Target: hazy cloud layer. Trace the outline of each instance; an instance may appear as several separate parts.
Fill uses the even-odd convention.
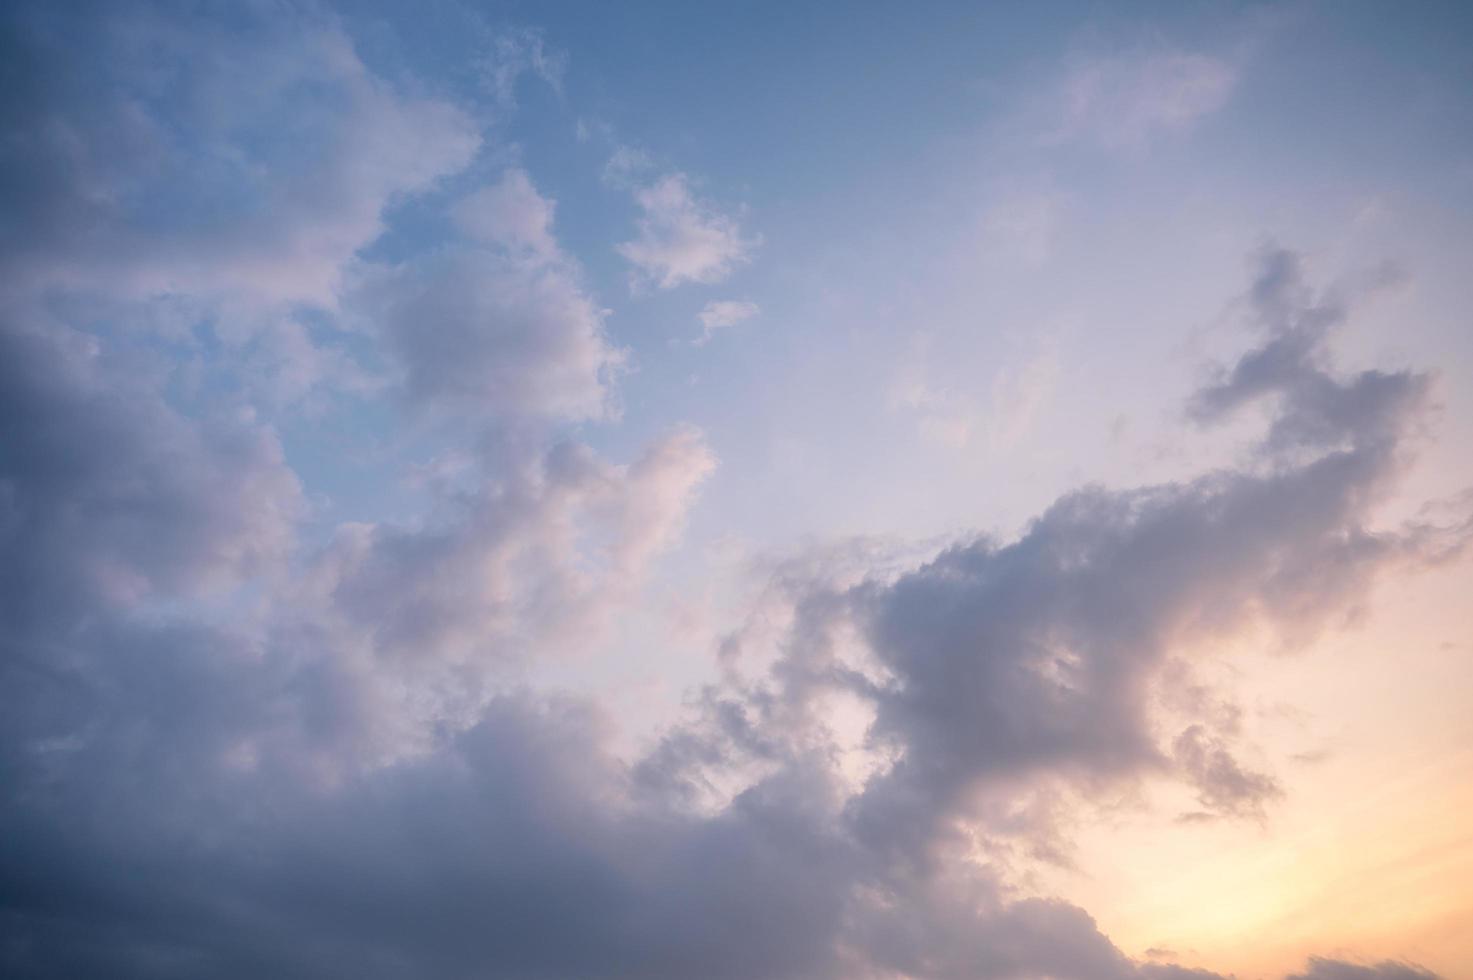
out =
[[[1187,129],[1202,118],[1218,110],[1228,101],[1238,80],[1238,69],[1230,60],[1216,55],[1154,46],[1127,53],[1084,56],[1076,59],[1059,83],[1054,95],[1057,120],[1049,138],[1061,141],[1087,141],[1108,149],[1139,149],[1156,137]]]

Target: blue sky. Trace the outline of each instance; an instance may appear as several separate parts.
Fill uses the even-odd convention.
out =
[[[1473,18],[1461,4],[494,4],[464,3],[13,4],[4,12],[0,237],[0,839],[0,962],[9,976],[1122,978],[1253,977],[1384,980],[1468,975],[1473,841],[1458,817],[1472,803],[1468,585],[1472,482]]]

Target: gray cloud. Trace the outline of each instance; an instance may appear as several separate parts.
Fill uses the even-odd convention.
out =
[[[405,386],[413,404],[489,414],[522,413],[582,418],[604,414],[607,395],[603,377],[618,359],[602,340],[598,309],[565,277],[530,275],[487,252],[468,251],[376,273],[356,300],[371,308],[405,369]]]
[[[601,315],[551,233],[554,206],[517,170],[451,209],[466,242],[395,264],[356,262],[391,201],[465,165],[479,138],[456,108],[403,95],[367,71],[330,18],[293,9],[244,36],[155,7],[123,23],[100,7],[74,22],[39,6],[11,12],[3,37],[18,79],[5,98],[7,200],[18,202],[0,250],[8,300],[0,341],[0,971],[11,977],[427,977],[1164,978],[1211,975],[1126,957],[1080,907],[1027,893],[1009,873],[1014,854],[1066,850],[1054,800],[1148,777],[1183,780],[1219,816],[1258,816],[1278,785],[1241,765],[1230,711],[1163,713],[1154,694],[1169,663],[1189,662],[1198,644],[1253,622],[1294,641],[1340,621],[1385,569],[1443,558],[1464,545],[1468,525],[1372,529],[1369,515],[1399,474],[1431,393],[1428,377],[1413,372],[1340,374],[1330,365],[1327,332],[1353,305],[1308,291],[1291,252],[1268,252],[1251,294],[1265,341],[1199,393],[1190,410],[1205,425],[1255,403],[1272,414],[1262,445],[1239,465],[1183,483],[1131,490],[1082,489],[1055,502],[1016,541],[961,540],[920,564],[876,560],[863,547],[785,567],[778,598],[792,618],[755,670],[737,653],[654,748],[621,758],[597,703],[523,689],[514,666],[528,658],[574,655],[634,598],[650,564],[675,538],[714,458],[697,433],[678,428],[619,466],[573,440],[521,443],[430,494],[436,509],[423,521],[344,524],[320,547],[297,539],[302,493],[271,428],[247,411],[185,408],[168,394],[172,378],[127,343],[50,318],[41,293],[89,289],[127,303],[164,289],[203,304],[232,291],[278,303],[349,301],[402,369],[410,402],[495,423],[601,417],[617,356],[601,333]],[[661,287],[724,277],[752,248],[738,227],[668,180],[653,187],[628,258]],[[1308,976],[1423,976],[1414,970],[1313,961]],[[845,736],[827,708],[840,695],[862,712],[858,739]],[[536,71],[557,74],[535,45],[511,52]],[[148,206],[162,185],[178,188],[179,211]]]
[[[486,418],[542,417],[580,419],[601,417],[611,412],[611,381],[625,357],[603,334],[603,313],[583,288],[576,264],[559,249],[551,231],[553,203],[539,195],[523,171],[511,170],[498,182],[474,193],[455,207],[455,220],[475,242],[394,266],[364,265],[348,302],[373,331],[381,332],[403,368],[408,398],[417,406]]]
[[[1305,972],[1291,976],[1288,980],[1433,980],[1434,974],[1411,964],[1387,961],[1371,965],[1360,965],[1340,960],[1317,957],[1311,957]]]
[[[71,617],[42,616],[8,643],[0,875],[6,973],[25,976],[445,976],[1014,977],[1044,975],[1114,978],[1205,975],[1127,958],[1080,908],[1018,891],[1001,856],[979,861],[979,840],[1049,840],[1048,786],[1089,787],[1151,774],[1186,779],[1219,814],[1255,814],[1274,784],[1233,762],[1223,709],[1164,747],[1157,740],[1151,685],[1171,658],[1189,658],[1194,643],[1255,620],[1297,636],[1333,621],[1391,564],[1422,562],[1450,545],[1430,528],[1370,531],[1366,515],[1402,465],[1401,442],[1427,399],[1425,377],[1388,374],[1397,397],[1363,394],[1370,405],[1290,458],[1207,475],[1192,483],[1127,491],[1088,489],[1063,497],[1014,542],[963,541],[913,569],[834,587],[808,563],[786,573],[794,624],[770,672],[711,688],[653,752],[628,761],[609,754],[606,719],[590,703],[516,691],[486,669],[509,654],[580,646],[575,621],[606,602],[668,541],[711,458],[694,435],[678,432],[623,469],[569,443],[528,459],[520,469],[445,496],[443,518],[420,527],[352,526],[271,594],[260,614],[219,618],[202,608],[161,619],[137,603],[84,594]],[[83,382],[48,377],[83,355],[51,353],[26,368],[46,384],[7,386],[11,424],[51,434],[45,447],[14,458],[8,499],[97,500],[97,488],[151,478],[178,500],[157,519],[158,555],[126,548],[143,581],[168,594],[193,595],[195,582],[235,582],[273,558],[231,542],[272,540],[275,514],[259,481],[283,469],[258,440],[178,441],[191,430],[114,375],[89,399]],[[1275,405],[1268,438],[1303,409],[1302,388],[1364,393],[1363,375],[1339,376],[1313,346],[1261,394]],[[848,748],[826,722],[822,699],[841,690],[874,712],[865,744],[880,760],[857,790],[841,764]],[[69,507],[92,533],[75,535],[69,567],[83,568],[113,547],[111,511]],[[6,547],[23,568],[68,552],[54,538],[16,537]],[[63,608],[71,581],[38,575],[28,608]],[[230,473],[174,486],[147,469],[149,447],[171,458],[170,474]],[[200,512],[201,502],[252,485],[248,500]],[[600,531],[581,544],[574,527],[590,519]],[[61,465],[91,447],[88,469]]]
[[[1262,817],[1265,803],[1283,796],[1283,790],[1273,777],[1245,769],[1234,757],[1226,740],[1219,736],[1209,735],[1202,725],[1191,725],[1172,741],[1172,756],[1198,792],[1198,802],[1206,812],[1188,815],[1193,818],[1213,815]]]
[[[9,5],[1,33],[13,79],[0,106],[7,139],[0,163],[8,219],[0,233],[0,273],[8,287],[106,289],[141,297],[172,292],[231,294],[237,301],[305,301],[331,304],[345,262],[382,232],[382,211],[395,197],[420,190],[468,164],[481,139],[470,117],[446,102],[403,96],[368,71],[333,18],[309,7],[243,11],[246,30],[230,31],[216,20],[170,5],[23,5]]]
[[[1160,44],[1121,53],[1076,58],[1051,95],[1045,111],[1053,120],[1047,137],[1052,141],[1090,141],[1108,149],[1138,149],[1164,134],[1185,130],[1227,103],[1238,81],[1239,67],[1228,58],[1206,53],[1181,50]]]
[[[284,562],[292,545],[295,519],[301,509],[300,488],[271,430],[237,414],[196,420],[180,415],[157,394],[148,372],[106,352],[96,339],[53,322],[34,325],[0,324],[0,534],[6,553],[1,591],[7,629],[66,627],[93,614],[98,607],[113,608],[154,599],[223,591]]]

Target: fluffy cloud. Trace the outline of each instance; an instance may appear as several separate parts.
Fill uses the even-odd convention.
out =
[[[97,340],[55,322],[0,323],[0,537],[6,556],[2,573],[6,630],[61,627],[88,619],[98,610],[152,599],[218,593],[283,563],[289,553],[302,503],[300,489],[272,432],[241,413],[192,420],[170,407],[138,365],[111,354]]]
[[[793,613],[771,666],[744,680],[739,659],[650,754],[626,761],[608,751],[608,721],[593,704],[498,685],[489,667],[522,650],[579,646],[575,621],[619,592],[670,539],[711,458],[692,433],[676,432],[624,469],[567,444],[525,461],[523,469],[446,498],[443,519],[419,527],[349,526],[252,617],[157,616],[94,596],[86,619],[50,617],[7,641],[1,867],[5,972],[23,978],[107,972],[111,976],[565,976],[1206,978],[1209,974],[1131,961],[1075,906],[1021,892],[1006,876],[1006,840],[1046,838],[1051,786],[1082,794],[1108,781],[1179,777],[1223,815],[1252,813],[1273,794],[1232,756],[1234,730],[1215,714],[1183,725],[1150,697],[1169,661],[1250,620],[1298,637],[1335,620],[1386,567],[1432,559],[1463,543],[1464,532],[1368,529],[1368,513],[1402,467],[1401,445],[1426,403],[1428,379],[1415,373],[1338,375],[1313,343],[1254,394],[1274,412],[1263,450],[1238,467],[1179,485],[1067,495],[1013,542],[961,541],[918,567],[837,582],[802,564],[783,577]],[[224,493],[235,478],[189,481],[150,535],[167,545],[136,573],[179,591],[201,573],[232,579],[257,560],[231,544],[252,512],[196,515],[194,500]],[[38,395],[9,413],[88,439],[106,404]],[[272,455],[186,442],[173,458],[193,469],[271,473]],[[110,509],[63,508],[92,531],[71,536],[74,568],[108,553]],[[839,691],[867,706],[872,722],[855,747],[830,722],[824,699]],[[142,465],[130,454],[99,457],[72,499],[90,500]],[[7,481],[9,500],[35,500],[53,471],[18,456]],[[841,764],[849,751],[876,751],[873,774],[856,785]],[[1420,976],[1356,968],[1315,960],[1307,976]],[[30,602],[44,609],[71,584],[42,576]],[[65,551],[50,540],[11,544],[34,562]],[[1282,324],[1263,315],[1267,339],[1241,362],[1251,363],[1281,339]],[[1292,323],[1313,319],[1314,298],[1292,303]],[[1234,385],[1235,368],[1197,399]]]
[[[642,212],[637,224],[637,238],[618,246],[619,253],[635,266],[641,277],[664,290],[686,282],[713,283],[725,280],[737,266],[747,262],[761,238],[744,235],[737,220],[695,197],[684,174],[667,174],[649,185],[636,190],[635,199]]]
[[[227,293],[239,300],[332,303],[346,260],[381,233],[385,205],[467,165],[481,141],[470,116],[445,102],[402,95],[368,71],[332,18],[292,7],[244,13],[251,30],[230,31],[214,20],[154,5],[92,6],[82,16],[69,7],[31,4],[8,7],[3,28],[15,80],[0,106],[8,139],[0,159],[0,178],[9,215],[0,244],[0,275],[10,288],[109,289],[140,297],[169,293]]]
[[[631,465],[613,466],[579,444],[562,443],[478,487],[448,495],[439,519],[420,526],[345,524],[294,587],[289,632],[333,653],[333,670],[352,674],[353,697],[369,697],[354,725],[388,756],[415,749],[433,729],[471,725],[495,687],[535,658],[561,656],[593,646],[613,613],[635,597],[652,561],[679,533],[696,489],[716,465],[699,432],[681,428],[656,441]]]
[[[403,369],[407,396],[414,405],[482,417],[543,417],[578,419],[601,417],[610,411],[610,381],[625,356],[608,342],[603,329],[603,313],[582,286],[577,265],[559,249],[550,229],[555,203],[540,196],[524,172],[512,169],[498,182],[468,196],[454,207],[453,218],[471,242],[396,265],[365,265],[348,302],[371,330],[382,333]]]
[[[1217,818],[1270,816],[1279,783],[1247,765],[1232,711],[1169,705],[1159,689],[1214,639],[1252,623],[1293,642],[1340,622],[1385,570],[1443,559],[1464,546],[1472,524],[1375,529],[1370,516],[1401,473],[1432,390],[1423,373],[1335,370],[1329,340],[1354,303],[1312,290],[1292,252],[1266,251],[1248,300],[1260,341],[1196,394],[1188,414],[1206,426],[1253,407],[1268,415],[1265,437],[1239,464],[1175,485],[1066,494],[1012,542],[965,538],[916,562],[859,545],[789,563],[752,619],[775,620],[726,645],[720,680],[691,694],[688,714],[647,749],[620,756],[599,704],[524,687],[528,660],[578,655],[635,601],[653,564],[675,541],[715,457],[696,431],[677,427],[620,465],[553,428],[607,415],[618,354],[602,333],[602,314],[553,232],[556,206],[517,168],[449,206],[459,241],[393,261],[358,256],[382,231],[385,208],[466,165],[480,138],[461,109],[404,93],[367,70],[336,23],[313,8],[249,8],[235,31],[161,6],[75,17],[41,5],[7,10],[4,38],[17,81],[3,95],[8,222],[0,248],[6,305],[0,340],[0,972],[16,977],[398,977],[1207,978],[1210,974],[1131,960],[1077,907],[1021,888],[1013,864],[1067,853],[1059,802],[1153,778],[1180,782]],[[345,307],[366,343],[400,372],[408,403],[489,430],[536,421],[492,454],[477,440],[456,480],[429,483],[425,516],[341,523],[318,539],[298,537],[304,494],[272,427],[223,390],[182,394],[185,371],[116,322],[98,328],[54,295],[81,292],[164,316],[162,293],[198,312],[234,296],[256,316],[297,304]],[[641,189],[639,236],[620,250],[660,288],[724,278],[756,244],[673,174]],[[1176,86],[1136,114],[1142,133],[1183,124],[1212,102],[1212,72],[1174,60],[1141,75]],[[530,33],[499,47],[485,83],[506,109],[518,71],[559,71]],[[1425,976],[1409,967],[1312,960],[1305,978]],[[1084,101],[1108,109],[1141,81],[1108,71]]]

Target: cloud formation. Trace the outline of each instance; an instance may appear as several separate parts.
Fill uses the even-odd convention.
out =
[[[1450,545],[1424,528],[1371,532],[1363,522],[1401,466],[1400,445],[1427,403],[1423,374],[1333,373],[1318,342],[1309,342],[1252,392],[1273,405],[1262,460],[1183,484],[1122,491],[1083,489],[1056,502],[1016,542],[960,541],[917,568],[843,584],[802,572],[788,581],[792,623],[771,668],[709,688],[648,757],[614,757],[596,704],[505,688],[495,680],[508,655],[556,655],[581,643],[576,621],[623,588],[672,536],[711,457],[692,433],[677,432],[628,468],[611,467],[576,445],[557,446],[520,473],[447,500],[444,520],[419,528],[348,525],[259,615],[224,626],[201,612],[159,621],[126,595],[73,596],[72,579],[32,575],[24,630],[7,632],[4,847],[6,972],[37,977],[104,971],[116,976],[364,975],[852,977],[1209,976],[1129,959],[1074,905],[1021,892],[1005,875],[1011,842],[1040,850],[1054,834],[1048,795],[1148,777],[1184,779],[1214,813],[1255,815],[1277,787],[1234,761],[1231,730],[1204,718],[1178,730],[1150,697],[1166,663],[1250,619],[1298,637],[1334,621],[1387,566],[1430,560]],[[210,574],[230,582],[266,557],[227,542],[273,540],[276,517],[237,505],[185,519],[218,492],[213,478],[189,482],[149,538],[163,545],[133,576],[184,595]],[[1287,253],[1270,252],[1257,283],[1265,341],[1193,403],[1214,405],[1297,324],[1320,320],[1296,273],[1269,288]],[[74,421],[52,444],[79,450],[100,412],[52,382],[7,417]],[[65,509],[91,533],[70,535],[71,568],[107,567],[112,512]],[[53,472],[22,454],[7,469],[8,500],[57,499]],[[271,452],[248,448],[240,464],[213,443],[183,443],[194,468],[280,472]],[[89,501],[140,462],[95,451],[74,495]],[[821,708],[837,692],[859,699],[873,721],[847,745]],[[28,568],[69,552],[55,541],[20,536],[6,546]],[[841,762],[854,751],[872,754],[871,775],[854,785]],[[601,530],[580,545],[585,519]]]
[[[0,275],[8,287],[102,289],[142,297],[166,293],[224,293],[249,302],[281,301],[331,304],[347,259],[382,233],[385,205],[467,165],[482,140],[469,115],[447,102],[402,94],[369,72],[334,19],[306,9],[283,8],[272,16],[244,15],[252,30],[233,31],[202,14],[159,5],[89,5],[84,11],[38,4],[10,5],[2,29],[17,82],[8,86],[0,111],[8,138],[0,164],[8,218],[0,243]]]
[[[611,381],[625,356],[605,338],[602,311],[582,285],[578,265],[558,247],[551,228],[555,203],[540,196],[524,171],[514,169],[457,203],[451,213],[469,242],[395,265],[364,265],[348,302],[373,329],[382,333],[403,369],[406,394],[416,407],[495,418],[540,417],[579,419],[602,417],[611,411]]]
[[[735,268],[749,260],[761,239],[743,232],[737,220],[694,196],[686,175],[672,172],[637,190],[633,194],[641,211],[635,238],[618,246],[618,252],[635,267],[641,281],[652,283],[661,289],[670,289],[688,282],[711,284],[725,280]]]
[[[245,8],[235,31],[190,9],[144,6],[135,18],[35,5],[5,12],[12,81],[3,99],[6,222],[0,259],[0,972],[17,978],[524,977],[1207,980],[1215,974],[1131,958],[1082,909],[1029,887],[1029,866],[1070,861],[1066,809],[1155,780],[1186,788],[1213,819],[1269,819],[1286,786],[1253,766],[1234,710],[1168,696],[1215,641],[1253,626],[1290,647],[1343,622],[1387,571],[1446,560],[1466,546],[1473,520],[1377,527],[1375,513],[1403,473],[1433,397],[1429,374],[1336,368],[1331,343],[1358,294],[1313,289],[1295,252],[1264,249],[1246,298],[1254,346],[1197,391],[1185,411],[1203,427],[1258,409],[1263,436],[1235,463],[1174,484],[1068,492],[1010,541],[962,536],[940,547],[856,542],[793,557],[718,652],[718,673],[649,744],[619,752],[615,720],[598,700],[532,687],[530,666],[589,654],[636,604],[657,561],[676,544],[717,458],[700,431],[678,425],[616,452],[578,425],[610,419],[621,352],[579,264],[555,236],[556,205],[519,166],[472,188],[471,163],[486,138],[465,108],[370,71],[339,22],[314,7]],[[287,425],[229,386],[190,385],[190,377],[230,367],[249,343],[225,344],[231,317],[242,334],[290,337],[316,351],[309,324],[328,319],[397,383],[362,415],[387,442],[447,418],[456,444],[415,446],[424,480],[408,506],[346,520],[303,490],[311,450],[288,453]],[[637,190],[638,234],[618,250],[657,288],[721,281],[752,254],[758,241],[672,173]],[[1140,134],[1187,124],[1231,86],[1192,59],[1104,72],[1080,90],[1092,113],[1119,109]],[[522,72],[562,77],[537,33],[512,33],[477,77],[503,111]],[[371,252],[395,203],[462,177],[416,216],[449,236]],[[1303,980],[1430,977],[1416,968],[1312,959]],[[719,301],[701,311],[706,334],[757,313],[755,302]],[[133,321],[185,310],[165,340]],[[1047,379],[1025,376],[1004,393],[1024,406]]]
[[[1361,965],[1339,960],[1316,957],[1311,957],[1305,972],[1291,976],[1288,980],[1431,980],[1435,975],[1414,965],[1389,961],[1371,965]]]

